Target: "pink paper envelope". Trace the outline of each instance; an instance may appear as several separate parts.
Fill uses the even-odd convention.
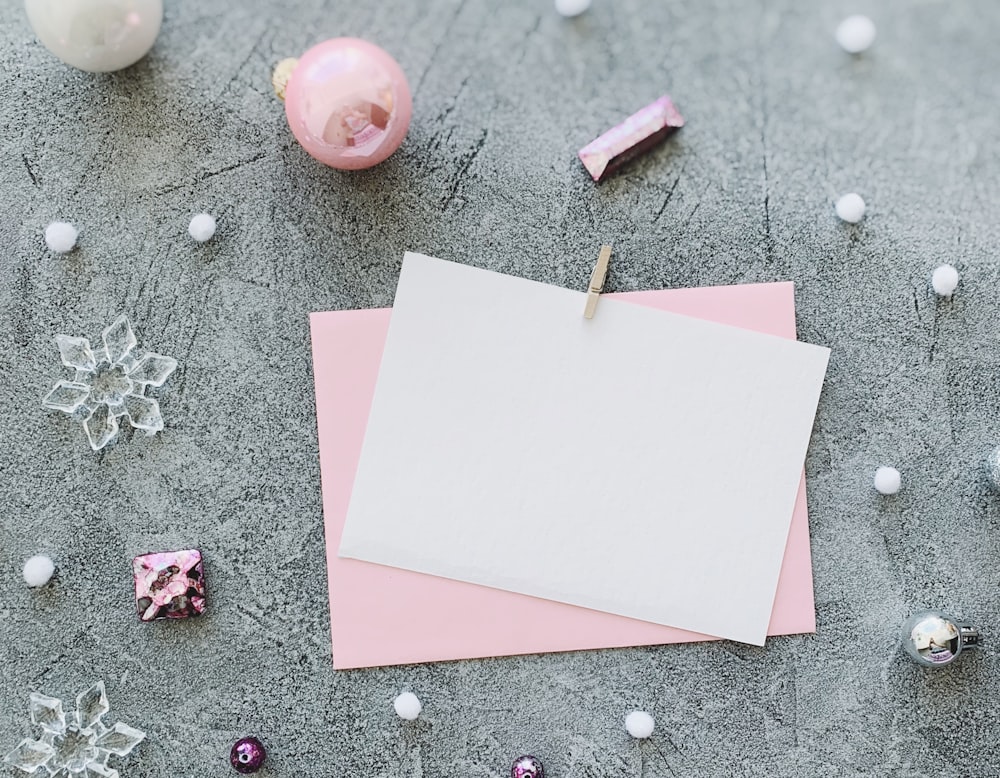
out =
[[[702,641],[712,637],[565,604],[337,556],[389,324],[391,309],[312,313],[311,318],[331,616],[334,668],[342,669],[521,654]],[[614,297],[665,310],[790,338],[795,338],[794,289],[792,282],[628,293]],[[772,636],[816,631],[804,476],[795,507],[768,632]]]

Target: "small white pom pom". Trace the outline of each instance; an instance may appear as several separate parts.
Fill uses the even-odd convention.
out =
[[[851,223],[856,223],[860,222],[864,215],[866,207],[865,203],[861,196],[855,193],[850,193],[842,196],[837,200],[835,207],[838,217],[844,221]]]
[[[876,37],[876,28],[874,23],[869,17],[862,15],[853,15],[843,20],[837,27],[835,35],[838,44],[847,52],[855,54],[865,51],[872,45]]]
[[[959,282],[959,274],[955,267],[949,264],[943,264],[934,270],[931,279],[933,290],[940,296],[945,297],[949,297],[953,294],[957,287]]]
[[[654,730],[655,726],[655,720],[649,713],[642,711],[633,711],[626,716],[625,723],[626,730],[633,738],[644,739],[650,737]]]
[[[65,222],[52,222],[46,227],[44,235],[45,241],[49,249],[56,253],[68,253],[74,248],[78,235],[78,231],[72,224]]]
[[[422,705],[418,697],[413,692],[403,692],[396,697],[393,703],[395,711],[400,718],[409,721],[415,720],[420,714],[422,710]]]
[[[23,569],[23,577],[28,586],[35,588],[45,586],[50,580],[54,572],[55,568],[54,564],[51,558],[45,555],[37,555],[28,559],[25,563]]]
[[[876,469],[874,477],[874,485],[876,490],[884,495],[894,495],[900,490],[901,484],[901,473],[895,468],[887,466],[881,466]]]
[[[574,17],[579,15],[588,10],[591,4],[591,0],[555,0],[555,9],[561,16],[568,17]]]
[[[214,236],[216,229],[216,221],[214,217],[206,213],[201,213],[193,217],[189,225],[189,233],[192,238],[199,242],[206,242]]]

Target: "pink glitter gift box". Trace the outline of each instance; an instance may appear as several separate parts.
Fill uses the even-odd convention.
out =
[[[206,606],[206,595],[202,554],[197,549],[155,553],[136,556],[133,562],[137,612],[142,622],[165,618],[185,618],[203,613]]]

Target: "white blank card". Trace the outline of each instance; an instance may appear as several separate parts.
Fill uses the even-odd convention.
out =
[[[409,253],[405,259],[339,555],[526,594],[759,645],[764,642],[803,463],[829,354],[827,349],[602,297],[593,320],[583,319],[585,294]]]

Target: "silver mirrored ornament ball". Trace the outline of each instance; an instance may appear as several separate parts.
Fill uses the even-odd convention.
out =
[[[25,7],[29,21],[37,37],[46,48],[66,64],[88,72],[112,72],[128,67],[143,57],[152,47],[160,30],[163,14],[163,0],[25,0]]]
[[[986,460],[987,474],[990,482],[994,489],[1000,491],[1000,445],[997,448],[993,449]]]
[[[918,664],[925,667],[942,668],[951,664],[960,656],[963,650],[977,646],[980,640],[980,634],[978,629],[951,616],[937,611],[923,611],[910,617],[904,626],[902,639],[905,652]]]

